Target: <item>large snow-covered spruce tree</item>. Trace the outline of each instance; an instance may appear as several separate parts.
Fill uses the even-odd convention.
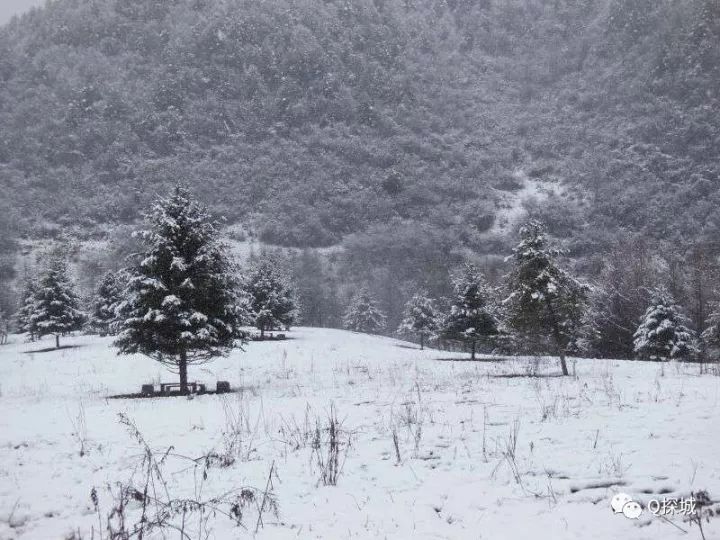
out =
[[[429,298],[425,291],[420,291],[411,297],[407,302],[404,309],[403,318],[398,328],[397,332],[402,335],[407,334],[419,336],[421,350],[423,350],[426,338],[436,332],[439,326],[439,314],[433,299]]]
[[[189,365],[206,362],[229,352],[238,340],[245,339],[241,329],[244,313],[237,296],[234,267],[227,256],[225,247],[219,240],[218,228],[204,207],[196,202],[185,188],[177,186],[171,196],[156,201],[146,219],[148,228],[139,235],[147,249],[135,266],[131,267],[125,300],[117,311],[124,314],[116,344],[121,354],[141,353],[179,371],[181,393],[187,393],[187,371]]]
[[[124,271],[112,272],[106,273],[103,277],[92,300],[91,312],[89,316],[89,324],[90,330],[103,336],[108,335],[115,335],[120,321],[117,309],[123,300],[124,291],[127,284],[128,276]]]
[[[478,343],[489,339],[498,334],[499,322],[492,292],[483,275],[476,266],[467,263],[462,272],[455,277],[453,285],[454,295],[450,312],[443,322],[441,332],[444,337],[462,341],[468,343],[471,348],[471,359],[475,360]]]
[[[68,276],[65,263],[60,259],[53,259],[39,279],[34,292],[26,329],[32,334],[41,338],[46,335],[55,335],[56,348],[60,346],[60,336],[82,328],[85,318],[80,309],[80,303]]]
[[[694,332],[688,327],[689,321],[674,302],[669,293],[662,289],[654,291],[651,303],[642,318],[639,326],[634,335],[634,351],[637,358],[658,361],[687,358],[697,353],[695,342],[696,337]]]
[[[358,332],[367,333],[377,333],[384,329],[386,325],[386,316],[378,306],[376,301],[366,288],[362,288],[352,297],[343,318],[343,325],[346,329]]]
[[[549,247],[543,226],[539,222],[531,221],[520,228],[520,243],[514,248],[512,257],[513,267],[507,278],[507,285],[510,293],[505,302],[508,314],[508,327],[521,334],[542,335],[549,334],[559,357],[563,375],[569,374],[565,357],[568,349],[576,335],[580,326],[589,288],[571,276],[557,264],[558,251]]]
[[[247,276],[243,288],[246,295],[251,318],[263,337],[267,331],[283,327],[287,328],[295,321],[297,310],[294,293],[288,277],[281,267],[280,262],[272,257],[264,257],[254,263]]]

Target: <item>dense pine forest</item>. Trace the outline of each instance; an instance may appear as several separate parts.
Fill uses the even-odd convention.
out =
[[[225,216],[238,238],[260,240],[265,245],[298,248],[286,262],[304,306],[300,323],[340,326],[344,309],[357,290],[368,285],[394,328],[402,319],[403,304],[421,288],[436,298],[453,296],[452,275],[467,261],[479,263],[493,285],[507,270],[502,261],[516,242],[519,217],[541,221],[578,274],[599,285],[589,298],[608,323],[601,338],[605,354],[630,355],[633,331],[659,285],[684,308],[698,334],[707,326],[717,281],[720,223],[720,8],[715,0],[615,0],[353,1],[331,0],[54,0],[0,28],[0,273],[20,284],[24,276],[15,256],[23,242],[41,239],[124,241],[154,198],[182,182],[217,215]],[[20,293],[3,291],[0,303],[8,312],[18,305]],[[102,264],[94,272],[123,266],[119,254],[114,265]],[[306,248],[338,247],[327,256]]]
[[[108,223],[135,223],[143,206],[180,179],[195,187],[202,199],[232,222],[242,223],[267,242],[291,246],[330,246],[357,232],[382,229],[391,221],[450,232],[455,242],[486,250],[493,249],[484,234],[501,215],[497,191],[518,189],[519,176],[561,183],[564,195],[530,211],[545,219],[553,233],[569,240],[576,254],[606,246],[630,232],[661,240],[707,240],[717,236],[719,149],[720,9],[714,0],[611,0],[572,2],[564,0],[376,1],[58,0],[9,23],[0,32],[0,176],[3,186],[2,213],[19,234],[51,234],[62,226],[86,235],[103,234]]]

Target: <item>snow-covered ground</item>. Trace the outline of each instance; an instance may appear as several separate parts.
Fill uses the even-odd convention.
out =
[[[122,412],[152,450],[163,480],[155,479],[159,499],[210,501],[217,497],[218,514],[185,511],[187,538],[250,538],[258,526],[257,538],[339,538],[632,539],[701,538],[697,527],[676,517],[664,520],[645,511],[637,521],[611,512],[609,500],[619,490],[646,504],[652,498],[689,495],[691,490],[706,489],[717,498],[720,493],[719,440],[720,376],[697,374],[697,366],[577,359],[575,377],[528,377],[528,373],[556,373],[554,361],[512,360],[492,362],[439,361],[461,355],[418,349],[406,342],[334,330],[299,328],[285,342],[256,342],[224,359],[190,369],[190,379],[211,384],[224,378],[243,392],[187,398],[107,399],[109,395],[138,391],[142,382],[176,380],[163,367],[144,357],[116,357],[110,339],[87,336],[64,339],[76,348],[29,354],[52,343],[23,343],[16,335],[0,354],[0,539],[107,538],[106,521],[122,484],[144,487],[143,445],[119,416]],[[318,457],[327,457],[327,419],[333,409],[341,423],[338,485],[323,485]],[[242,488],[257,488],[239,527],[225,514],[228,501]],[[257,511],[274,461],[270,494],[277,503],[277,515],[265,510],[260,526]],[[138,521],[142,504],[133,499],[124,512],[129,526]],[[212,452],[236,460],[225,467],[216,461],[190,461]],[[705,524],[705,538],[720,538],[720,519]],[[315,428],[320,427],[320,448],[314,448]],[[91,501],[91,488],[96,488],[98,510]],[[180,505],[173,523],[182,528]],[[165,537],[178,538],[180,533],[168,529]]]

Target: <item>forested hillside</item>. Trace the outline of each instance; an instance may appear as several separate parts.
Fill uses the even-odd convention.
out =
[[[329,246],[362,231],[379,238],[415,230],[431,245],[432,238],[484,252],[495,252],[505,241],[494,224],[502,215],[503,196],[532,179],[563,186],[542,204],[525,205],[579,256],[599,251],[632,232],[663,241],[713,240],[720,231],[720,102],[720,8],[715,0],[483,0],[414,1],[368,0],[56,0],[0,29],[0,211],[8,222],[0,228],[5,235],[48,236],[63,228],[89,237],[105,234],[107,224],[133,223],[154,196],[178,181],[187,182],[208,205],[269,243],[292,246]]]

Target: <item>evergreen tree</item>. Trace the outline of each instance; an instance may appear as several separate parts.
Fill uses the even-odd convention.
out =
[[[35,279],[27,276],[25,283],[21,299],[21,305],[15,316],[16,324],[19,333],[28,333],[33,342],[35,338],[35,330],[31,323],[31,316],[33,312],[33,307],[35,300],[35,295],[37,288],[37,283]]]
[[[65,263],[60,259],[53,259],[47,269],[39,278],[33,298],[28,324],[29,332],[41,338],[46,335],[55,335],[56,348],[60,346],[60,336],[72,331],[81,329],[85,317],[79,308],[79,301],[72,284],[68,278]]]
[[[588,287],[579,282],[558,266],[556,259],[560,252],[549,247],[541,224],[532,220],[520,229],[521,241],[513,251],[512,258],[514,265],[506,280],[511,295],[505,300],[508,310],[508,325],[517,332],[535,335],[543,335],[550,333],[560,360],[563,375],[569,374],[565,357],[567,351],[577,336],[586,302]]]
[[[369,333],[376,333],[384,329],[386,324],[386,315],[378,308],[376,300],[372,297],[367,289],[363,288],[356,293],[352,298],[343,318],[343,325],[346,329],[358,332]]]
[[[678,358],[688,358],[698,352],[695,346],[695,333],[688,327],[689,321],[665,290],[660,289],[655,291],[651,304],[647,309],[634,336],[634,351],[637,357],[644,359],[659,361],[665,361]]]
[[[98,333],[102,336],[109,335],[115,335],[120,321],[117,310],[123,300],[124,289],[127,284],[128,276],[122,271],[118,272],[107,272],[102,278],[92,302],[92,308],[89,323],[91,330]]]
[[[475,360],[477,344],[498,334],[499,323],[496,308],[493,303],[491,290],[482,274],[474,265],[466,264],[464,270],[455,278],[453,283],[454,295],[450,312],[442,326],[442,335],[448,338],[461,340],[471,345],[471,359]]]
[[[427,296],[426,291],[421,291],[416,294],[406,303],[403,315],[403,319],[398,329],[398,334],[413,334],[418,336],[420,340],[420,347],[423,351],[426,337],[435,333],[438,329],[438,323],[439,315],[433,300]]]
[[[296,292],[299,315],[298,323],[304,326],[329,327],[339,324],[343,312],[337,297],[337,279],[330,269],[330,264],[314,250],[305,249],[293,259],[293,287]]]
[[[246,278],[244,288],[249,305],[250,316],[261,333],[261,337],[264,337],[265,332],[280,327],[288,328],[295,320],[297,312],[296,303],[290,281],[285,272],[281,269],[279,261],[272,257],[264,256],[254,264]]]
[[[634,333],[637,328],[637,322],[643,314],[650,301],[649,290],[664,278],[652,252],[643,240],[631,240],[622,245],[618,245],[604,257],[604,266],[588,297],[587,309],[583,315],[582,336],[582,351],[606,358],[633,358]]]
[[[701,336],[706,348],[706,351],[710,358],[716,360],[720,359],[720,300],[711,304],[711,312],[708,317],[707,324]]]
[[[203,207],[193,200],[186,189],[177,186],[172,195],[156,202],[146,219],[148,229],[139,235],[147,249],[141,259],[130,271],[126,299],[118,308],[118,312],[123,313],[119,336],[115,342],[121,354],[142,353],[163,364],[177,368],[180,379],[180,392],[187,393],[187,365],[207,362],[230,351],[238,339],[245,338],[240,328],[244,314],[238,300],[233,266],[226,256],[226,247],[220,242],[217,226]]]

